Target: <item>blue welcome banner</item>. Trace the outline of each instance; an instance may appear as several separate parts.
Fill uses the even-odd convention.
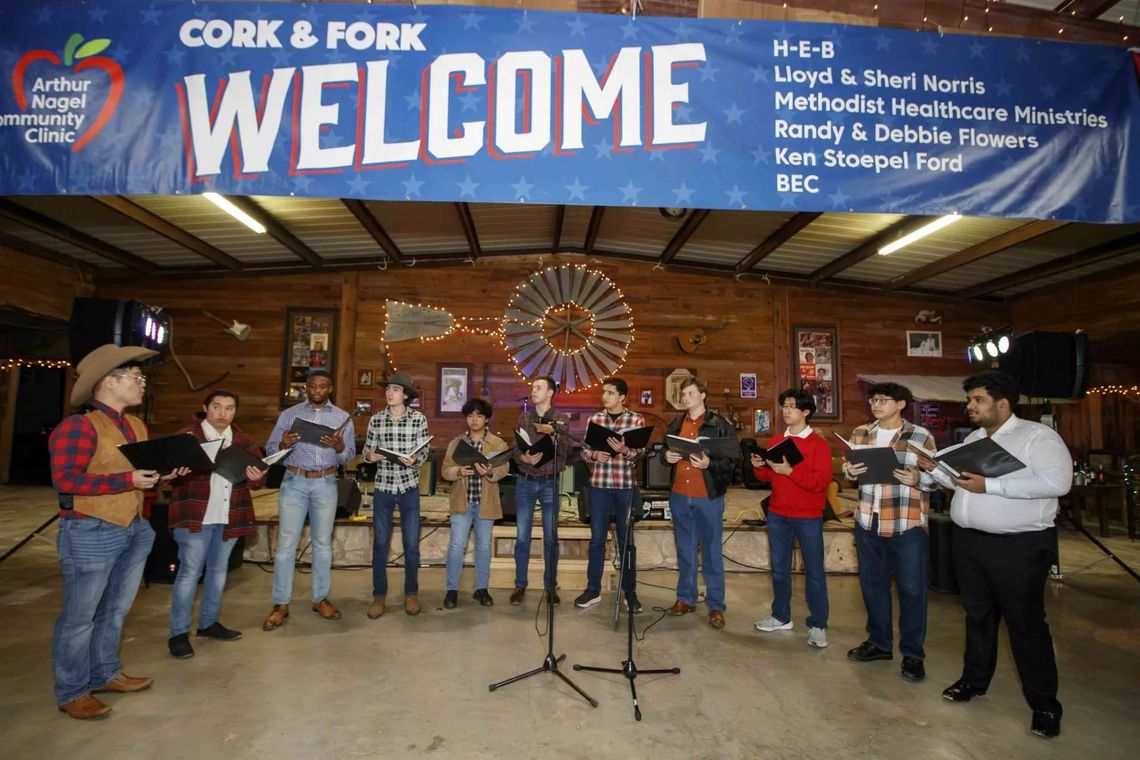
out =
[[[230,194],[525,203],[672,206],[731,209],[985,215],[1098,222],[1140,221],[1140,90],[1130,53],[1115,47],[801,23],[610,16],[482,8],[273,3],[91,1],[5,4],[0,12],[0,194],[177,194],[213,191]]]

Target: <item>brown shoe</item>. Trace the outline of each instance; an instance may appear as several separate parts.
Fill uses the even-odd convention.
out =
[[[666,610],[667,614],[677,616],[685,615],[694,611],[695,607],[689,605],[677,599],[672,607]]]
[[[371,619],[378,619],[385,613],[385,596],[375,596],[367,612],[367,617]]]
[[[406,597],[404,606],[406,614],[413,616],[420,614],[421,608],[416,595]]]
[[[323,618],[329,620],[341,619],[341,612],[326,598],[312,605],[312,610],[317,613]]]
[[[510,605],[517,606],[522,604],[524,600],[526,589],[526,587],[519,586],[514,589],[509,598]]]
[[[725,618],[723,612],[719,610],[712,610],[709,614],[709,625],[715,629],[722,629],[725,625]]]
[[[275,605],[270,614],[263,623],[263,630],[268,631],[273,630],[279,627],[284,623],[285,619],[289,617],[289,604]]]
[[[111,713],[112,708],[90,694],[86,694],[58,707],[59,711],[65,713],[73,718],[81,720],[90,720],[103,718]]]
[[[125,693],[129,693],[141,691],[150,688],[154,682],[152,678],[146,677],[133,677],[120,672],[114,679],[104,686],[95,690],[95,693],[106,692]]]

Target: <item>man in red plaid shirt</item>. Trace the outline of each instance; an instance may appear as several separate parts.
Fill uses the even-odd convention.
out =
[[[618,434],[608,439],[610,450],[594,449],[585,444],[582,449],[582,459],[593,464],[589,488],[591,535],[587,575],[587,588],[575,601],[576,607],[585,608],[600,602],[601,580],[609,522],[616,518],[617,528],[617,552],[626,544],[626,512],[634,493],[633,462],[643,451],[628,448],[618,435],[632,429],[646,426],[643,416],[624,407],[629,386],[622,378],[612,377],[604,379],[602,397],[604,409],[591,417],[590,422],[611,430]],[[623,568],[622,588],[625,593],[625,602],[636,614],[642,611],[634,589],[635,567]]]

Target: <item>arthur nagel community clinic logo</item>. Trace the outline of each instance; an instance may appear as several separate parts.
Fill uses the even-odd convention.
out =
[[[62,56],[55,51],[46,49],[29,50],[18,59],[11,73],[11,84],[18,112],[0,113],[0,128],[19,130],[24,141],[33,145],[56,145],[68,147],[72,153],[80,151],[95,138],[111,118],[121,99],[124,87],[124,75],[121,66],[110,57],[101,54],[109,48],[112,40],[104,38],[85,40],[81,34],[71,34],[62,50]]]

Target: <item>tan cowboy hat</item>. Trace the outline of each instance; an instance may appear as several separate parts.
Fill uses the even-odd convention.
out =
[[[405,391],[408,401],[414,400],[418,395],[412,379],[407,373],[401,372],[396,372],[385,379],[382,385],[385,386],[392,384],[401,386]]]
[[[97,384],[112,371],[126,363],[143,360],[155,356],[158,352],[150,349],[134,346],[118,346],[114,344],[104,344],[87,354],[76,366],[77,377],[71,391],[70,402],[72,406],[77,406],[87,401],[91,396]]]

